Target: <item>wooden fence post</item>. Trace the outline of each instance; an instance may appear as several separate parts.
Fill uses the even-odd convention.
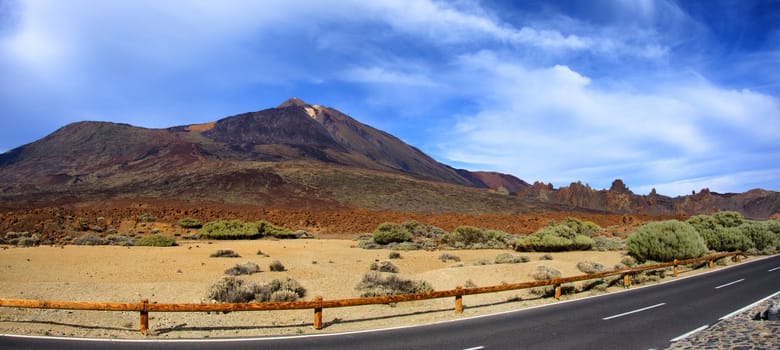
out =
[[[630,278],[629,274],[624,274],[623,279],[624,288],[629,288],[630,284]]]
[[[678,260],[676,259],[674,259],[674,263],[673,272],[674,277],[677,277],[678,275]]]
[[[149,322],[148,324],[149,319],[147,307],[149,300],[147,299],[142,299],[140,303],[141,307],[140,316],[140,333],[145,334],[147,334],[149,326]]]
[[[462,314],[463,307],[462,304],[462,298],[463,296],[462,291],[463,287],[457,285],[456,290],[458,292],[455,296],[455,313],[458,314]]]
[[[559,284],[557,285],[555,285],[555,292],[554,296],[555,300],[560,300],[561,294],[561,285]]]
[[[709,260],[708,267],[708,268],[712,269],[714,266],[714,260]]]
[[[734,256],[735,260],[736,263],[740,263],[741,261],[740,255],[736,255]]]
[[[322,321],[322,310],[323,298],[320,296],[316,296],[314,301],[318,304],[317,305],[314,310],[314,321],[313,325],[314,329],[319,330],[321,330],[323,326]]]

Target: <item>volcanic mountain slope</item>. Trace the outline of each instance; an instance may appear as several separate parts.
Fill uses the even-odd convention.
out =
[[[305,103],[298,99],[290,99],[278,107],[229,117],[210,123],[159,129],[146,129],[123,124],[99,122],[83,122],[67,125],[42,139],[0,155],[0,200],[7,204],[20,202],[48,204],[136,197],[165,198],[293,207],[320,205],[420,211],[514,211],[526,207],[509,198],[489,199],[484,191],[476,189],[488,186],[467,171],[453,169],[436,161],[393,136],[363,124],[334,109]],[[469,201],[457,204],[456,196]]]
[[[67,125],[42,139],[0,155],[0,206],[38,206],[137,198],[231,203],[284,208],[355,208],[412,212],[509,213],[540,211],[569,211],[664,215],[687,215],[711,212],[722,209],[737,210],[750,217],[763,218],[780,211],[780,193],[758,190],[740,194],[720,194],[703,191],[695,195],[673,198],[652,193],[646,196],[634,194],[618,179],[609,190],[594,190],[580,182],[558,189],[539,183],[531,185],[516,177],[498,173],[457,170],[436,161],[419,150],[384,132],[366,125],[332,108],[308,104],[294,97],[275,108],[232,116],[214,122],[161,129],[146,129],[123,124],[100,122],[81,122]]]

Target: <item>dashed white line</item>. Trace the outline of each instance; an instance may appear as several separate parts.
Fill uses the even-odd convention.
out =
[[[778,291],[764,298],[753,303],[733,312],[726,315],[720,318],[719,320],[723,320],[731,317],[742,312],[755,306],[756,305],[761,303],[779,294],[780,294],[780,291]]]
[[[465,350],[480,350],[486,348],[483,346],[477,346],[475,347],[468,348],[466,349],[462,349]]]
[[[773,268],[769,270],[768,271],[768,272],[772,272],[778,270],[780,270],[780,266]]]
[[[634,310],[619,314],[606,317],[602,318],[602,320],[608,320],[640,312],[659,307],[664,305],[667,303],[661,303],[654,305]]]
[[[709,325],[705,325],[700,327],[681,335],[670,340],[670,342],[675,342],[686,338],[692,335],[709,327]]]
[[[726,287],[743,281],[746,279],[741,279],[731,282],[715,287],[715,289],[718,289]]]

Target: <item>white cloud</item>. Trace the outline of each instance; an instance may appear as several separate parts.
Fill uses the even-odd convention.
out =
[[[703,174],[703,169],[688,165],[719,158],[718,165],[741,162],[746,154],[755,154],[758,162],[765,162],[773,156],[762,153],[762,149],[778,147],[776,136],[780,126],[780,106],[776,98],[749,91],[738,91],[719,88],[707,82],[676,81],[673,89],[666,83],[622,90],[603,90],[593,86],[589,78],[565,66],[558,65],[547,68],[532,68],[490,52],[462,57],[459,62],[464,74],[459,79],[475,82],[468,92],[481,99],[479,110],[472,114],[461,116],[446,137],[452,141],[441,141],[440,155],[447,160],[474,167],[487,166],[495,170],[507,171],[528,180],[550,180],[560,185],[579,180],[589,180],[605,184],[624,173],[640,187],[652,179],[697,178]]]
[[[427,86],[431,87],[436,85],[431,79],[423,75],[390,70],[380,67],[358,67],[346,71],[344,75],[345,80],[357,82],[370,83],[402,85],[421,86]]]

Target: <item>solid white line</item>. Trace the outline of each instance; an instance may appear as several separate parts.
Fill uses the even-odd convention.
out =
[[[780,266],[773,268],[769,270],[768,271],[768,272],[772,272],[778,270],[780,270]]]
[[[745,280],[746,279],[740,279],[735,281],[715,287],[715,289],[719,289],[725,287],[741,282]]]
[[[658,304],[638,309],[623,313],[615,315],[602,318],[602,320],[608,320],[624,316],[631,314],[640,312],[659,307],[664,305],[667,303],[660,303]]]
[[[731,317],[755,306],[756,305],[761,303],[779,294],[780,294],[780,291],[778,291],[770,295],[740,309],[726,315],[720,318],[719,320],[723,320]]]
[[[705,325],[698,328],[688,332],[684,334],[674,338],[669,341],[671,342],[675,342],[686,338],[692,335],[709,327],[709,325]]]
[[[486,348],[483,346],[478,346],[476,347],[475,347],[464,349],[462,350],[480,350]]]

